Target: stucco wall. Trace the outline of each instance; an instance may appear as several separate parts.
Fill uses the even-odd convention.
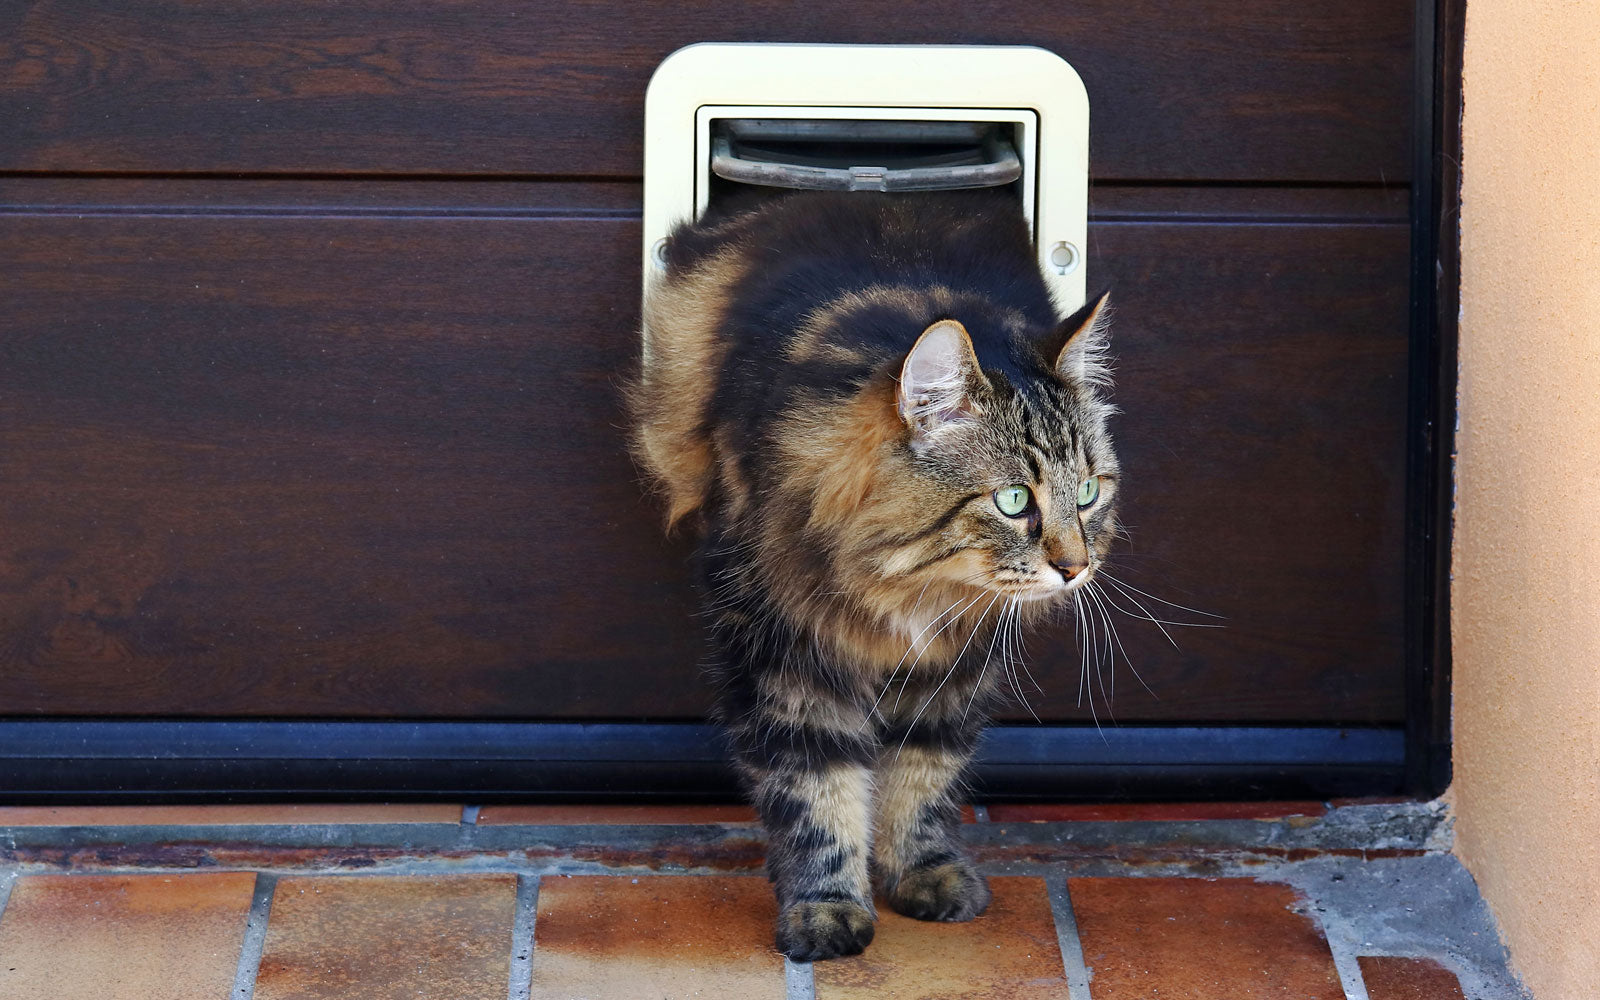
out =
[[[1515,965],[1538,1000],[1600,997],[1600,3],[1595,0],[1468,0],[1466,21],[1460,419],[1453,606],[1456,848],[1478,880],[1508,940]]]

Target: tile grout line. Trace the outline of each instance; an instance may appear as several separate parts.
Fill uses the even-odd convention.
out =
[[[518,875],[517,879],[515,914],[512,932],[508,992],[509,1000],[529,1000],[531,993],[531,980],[533,956],[535,945],[535,927],[540,881],[538,874]]]
[[[14,884],[21,876],[15,872],[0,873],[0,919],[2,919]]]
[[[270,910],[278,879],[277,875],[258,872],[237,967],[232,996],[233,1000],[251,1000],[263,953]]]
[[[1358,961],[1353,952],[1342,939],[1327,934],[1328,928],[1323,924],[1322,929],[1344,992],[1345,1000],[1369,1000],[1369,995],[1365,985]]]
[[[973,804],[974,823],[989,823],[990,821],[987,806],[980,804]]]
[[[1089,985],[1090,975],[1084,957],[1079,933],[1065,875],[1054,872],[1045,878],[1051,910],[1055,921],[1058,943],[1068,984],[1069,1000],[1091,1000]]]
[[[1291,883],[1295,891],[1305,902],[1303,913],[1321,933],[1333,961],[1345,1000],[1370,1000],[1358,959],[1361,950],[1360,939],[1354,936],[1345,919],[1329,911],[1334,908],[1321,905],[1316,893],[1304,884]]]
[[[814,967],[813,963],[798,963],[784,957],[785,973],[786,1000],[815,1000]]]
[[[479,805],[463,805],[460,823],[468,826],[477,825],[483,806]]]

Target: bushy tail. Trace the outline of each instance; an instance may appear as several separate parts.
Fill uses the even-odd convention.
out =
[[[633,420],[632,449],[636,461],[666,496],[668,531],[704,505],[714,477],[715,457],[708,414],[725,350],[718,334],[734,266],[712,259],[691,272],[658,279],[647,291],[644,306],[643,350],[639,372],[627,387],[627,399]]]

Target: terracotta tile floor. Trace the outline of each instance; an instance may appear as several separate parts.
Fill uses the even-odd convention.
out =
[[[770,947],[775,904],[761,872],[762,836],[747,809],[720,806],[285,806],[118,808],[0,808],[0,1000],[86,995],[117,1000],[388,998],[594,1000],[707,997],[716,1000],[981,1000],[1282,997],[1303,1000],[1517,1000],[1523,998],[1471,879],[1448,852],[1447,827],[1429,804],[1357,801],[1113,806],[992,805],[968,811],[967,837],[995,892],[989,913],[967,925],[928,924],[882,910],[874,943],[864,955],[810,966],[788,963]]]

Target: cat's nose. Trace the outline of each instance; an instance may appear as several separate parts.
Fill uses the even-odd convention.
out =
[[[1061,573],[1065,581],[1069,582],[1074,579],[1087,568],[1086,564],[1064,561],[1052,561],[1051,565]]]

